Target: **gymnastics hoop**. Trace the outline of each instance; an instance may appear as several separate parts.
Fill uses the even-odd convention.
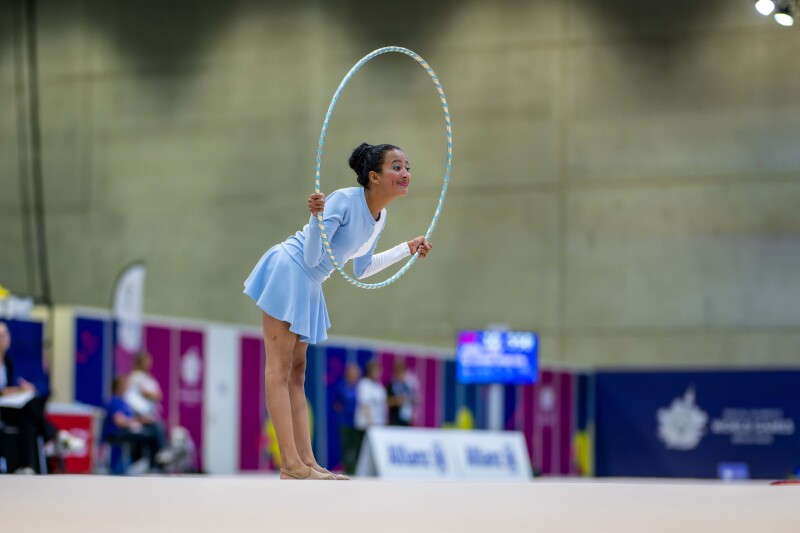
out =
[[[377,56],[391,52],[401,53],[411,57],[423,67],[432,79],[440,98],[445,118],[446,130],[447,157],[442,188],[436,209],[430,225],[425,235],[425,240],[429,239],[438,221],[444,202],[448,186],[452,164],[452,134],[449,110],[442,86],[433,70],[424,59],[414,52],[406,48],[394,46],[388,46],[373,51],[365,56],[354,65],[343,79],[333,96],[327,111],[320,134],[316,157],[315,178],[315,192],[320,194],[320,172],[324,145],[329,122],[338,99],[344,88],[356,72],[366,63]],[[329,258],[334,266],[345,279],[351,284],[364,289],[375,289],[387,286],[401,277],[417,260],[419,253],[415,251],[413,255],[399,271],[386,280],[378,283],[363,283],[353,278],[343,270],[335,258],[325,231],[322,213],[317,213],[317,218],[323,244]]]

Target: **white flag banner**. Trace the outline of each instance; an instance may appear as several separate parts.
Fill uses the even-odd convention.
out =
[[[144,292],[146,268],[144,263],[134,263],[125,268],[118,278],[114,289],[113,302],[113,316],[117,323],[117,342],[125,351],[133,353],[138,352],[143,347],[143,322]]]

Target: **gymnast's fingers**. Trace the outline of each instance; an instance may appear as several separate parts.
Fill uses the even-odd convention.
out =
[[[325,202],[324,197],[326,196],[322,193],[314,193],[309,196],[308,201],[308,205],[310,212],[314,215],[316,215],[324,210],[324,206]]]

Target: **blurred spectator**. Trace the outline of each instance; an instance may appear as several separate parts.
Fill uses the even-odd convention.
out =
[[[118,376],[113,379],[112,390],[112,397],[108,405],[102,433],[102,440],[114,444],[128,443],[133,447],[132,459],[143,455],[147,457],[151,468],[160,470],[162,465],[168,463],[172,460],[172,453],[166,446],[166,439],[162,428],[151,419],[137,414],[126,402],[124,398],[127,388],[127,378],[123,376]]]
[[[386,390],[380,380],[382,368],[379,362],[373,358],[366,364],[365,375],[358,383],[356,393],[357,403],[354,420],[356,428],[363,431],[372,426],[386,426],[387,415]]]
[[[339,383],[335,393],[334,410],[339,414],[339,428],[342,447],[342,460],[345,473],[349,475],[354,474],[363,435],[355,426],[355,413],[357,402],[357,387],[361,372],[359,366],[354,363],[349,363],[345,370],[344,380]]]
[[[412,425],[414,411],[417,401],[416,384],[407,370],[406,362],[401,359],[396,359],[393,364],[393,375],[391,381],[387,386],[388,424],[394,426],[408,426]]]
[[[159,384],[152,375],[152,356],[146,352],[140,352],[134,359],[133,368],[128,377],[127,390],[125,394],[125,402],[139,415],[154,420],[160,419],[161,403],[163,395]]]
[[[167,470],[171,473],[201,473],[197,467],[197,460],[196,447],[191,435],[187,429],[181,426],[176,426],[171,429],[170,436],[170,448],[173,458]]]
[[[18,471],[32,473],[39,469],[37,437],[41,437],[57,455],[62,448],[78,448],[84,444],[82,440],[72,436],[67,431],[58,431],[45,416],[45,407],[48,397],[38,395],[35,386],[21,377],[15,376],[13,360],[7,355],[11,345],[11,334],[5,321],[0,321],[0,396],[29,393],[34,395],[29,401],[20,407],[0,407],[0,420],[3,424],[19,428],[18,451],[17,456],[19,460]]]

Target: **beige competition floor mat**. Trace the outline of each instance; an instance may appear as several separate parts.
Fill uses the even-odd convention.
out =
[[[191,532],[399,532],[456,531],[460,533],[498,533],[511,531],[668,532],[800,531],[800,486],[770,486],[767,482],[738,484],[717,482],[613,480],[609,481],[540,479],[525,483],[342,481],[282,481],[270,476],[202,477],[0,476],[0,529],[3,533],[50,531],[62,533],[104,531]]]

